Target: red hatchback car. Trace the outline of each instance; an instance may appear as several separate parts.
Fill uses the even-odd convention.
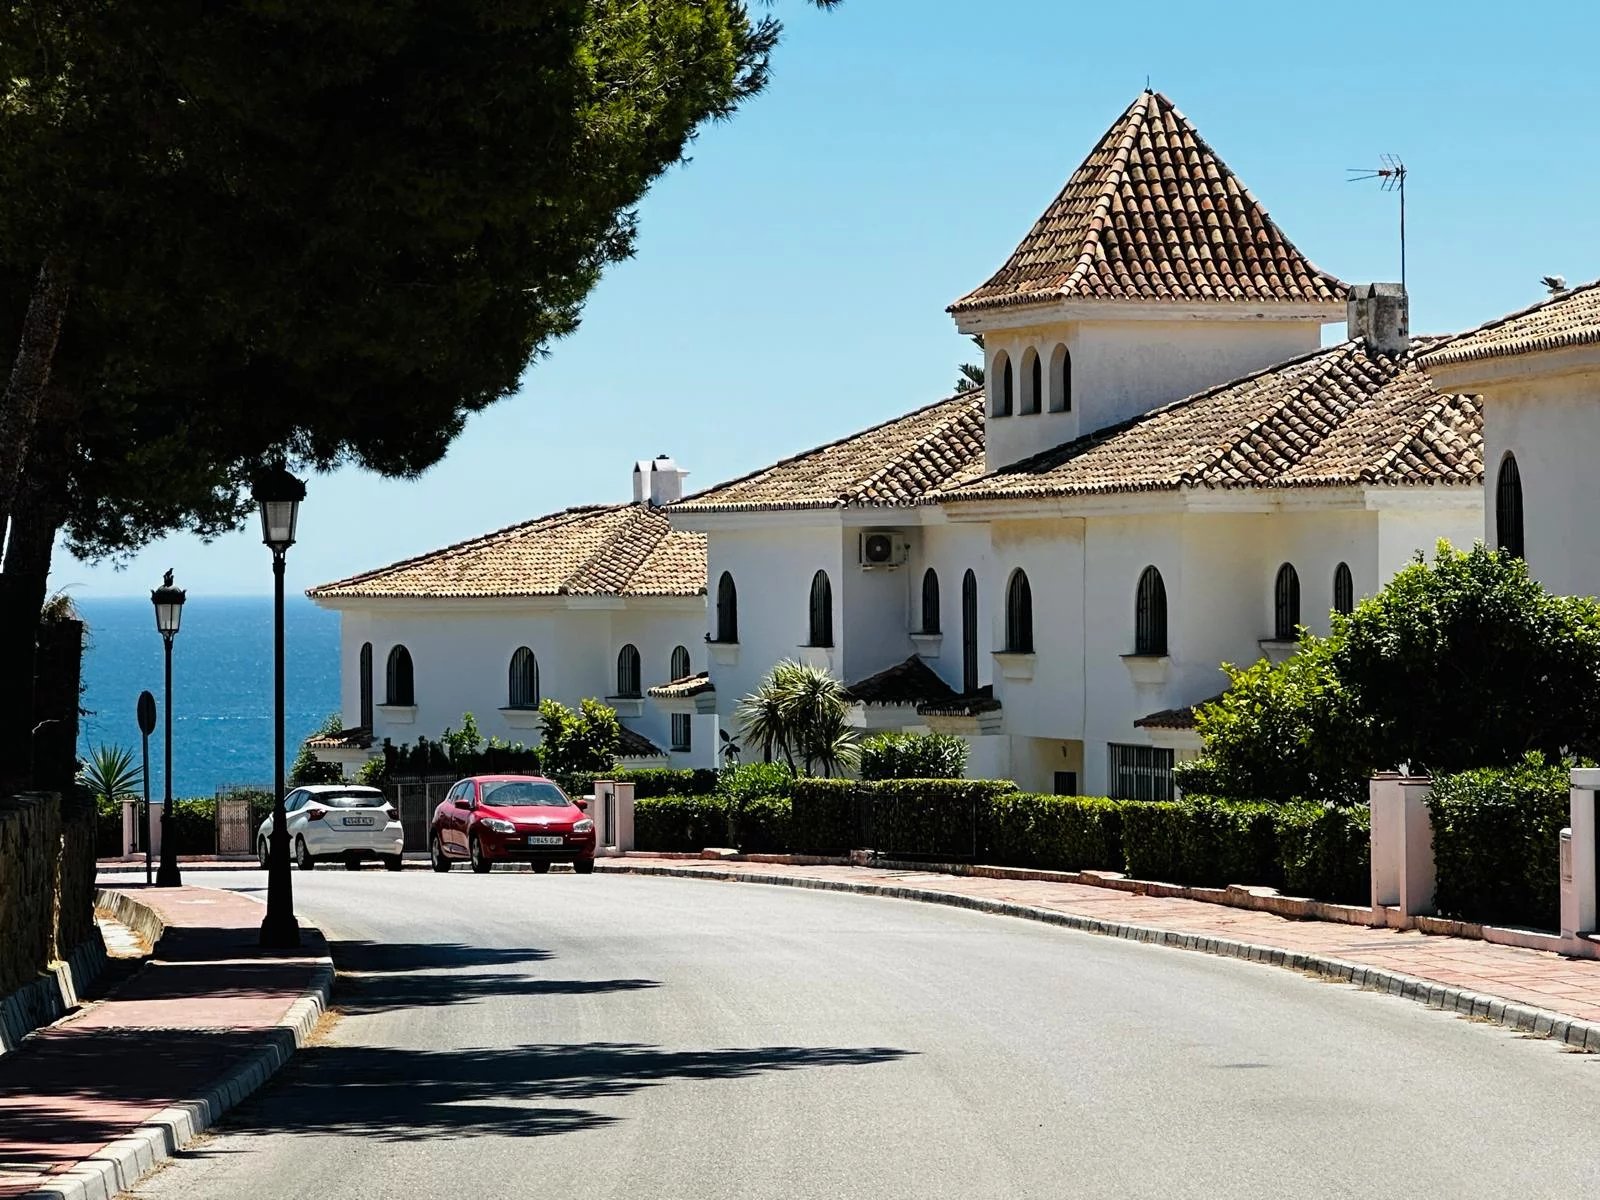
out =
[[[571,862],[578,873],[593,872],[596,838],[594,821],[585,815],[583,801],[573,803],[555,783],[542,777],[515,775],[486,775],[466,778],[455,784],[433,813],[430,830],[430,850],[434,871],[447,872],[455,859],[467,859],[476,873],[487,873],[495,862],[530,862],[537,873],[547,872],[552,862]]]

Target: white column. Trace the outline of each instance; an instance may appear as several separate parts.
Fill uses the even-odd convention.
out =
[[[1570,812],[1570,831],[1563,831],[1563,858],[1561,878],[1561,931],[1564,939],[1575,940],[1581,935],[1594,932],[1600,923],[1597,919],[1596,870],[1596,790],[1600,788],[1600,768],[1582,768],[1571,771]]]
[[[1431,782],[1424,778],[1407,778],[1394,773],[1383,773],[1370,780],[1372,925],[1411,928],[1416,916],[1433,914],[1436,877],[1432,845],[1431,817],[1426,803],[1431,794]]]

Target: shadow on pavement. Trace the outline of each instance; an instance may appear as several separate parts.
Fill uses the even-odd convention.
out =
[[[808,1047],[778,1046],[679,1051],[632,1043],[531,1044],[494,1049],[429,1050],[323,1045],[306,1048],[291,1061],[276,1086],[250,1100],[227,1119],[229,1128],[252,1134],[354,1135],[394,1141],[473,1136],[545,1136],[603,1127],[619,1119],[582,1106],[581,1102],[626,1096],[646,1088],[683,1081],[736,1080],[791,1070],[872,1065],[898,1060],[910,1052],[884,1047]]]

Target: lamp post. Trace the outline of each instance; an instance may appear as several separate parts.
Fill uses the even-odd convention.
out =
[[[295,540],[298,506],[305,495],[305,485],[280,463],[257,478],[253,494],[260,508],[263,543],[272,551],[274,576],[274,799],[272,831],[269,840],[267,913],[261,926],[260,945],[269,948],[296,948],[300,943],[298,924],[294,914],[284,799],[284,692],[285,662],[283,621],[285,553]]]
[[[149,737],[155,730],[157,721],[155,699],[149,691],[142,691],[138,698],[136,709],[137,721],[141,732],[142,754],[142,775],[143,797],[141,808],[139,836],[144,849],[145,861],[145,883],[148,887],[152,883],[151,872],[150,815],[148,810],[150,801],[149,760]]]
[[[164,798],[161,826],[162,841],[160,866],[156,876],[156,887],[181,887],[181,878],[177,862],[174,828],[171,818],[172,802],[172,656],[173,642],[179,630],[186,593],[173,585],[173,572],[169,570],[164,573],[163,585],[151,593],[157,628],[164,641],[165,661],[164,716],[165,721]]]

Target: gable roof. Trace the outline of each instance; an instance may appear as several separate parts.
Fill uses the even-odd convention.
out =
[[[952,313],[1069,298],[1146,301],[1343,303],[1346,285],[1317,267],[1295,248],[1258,202],[1166,96],[1147,90],[1113,124],[1005,263],[987,282],[949,307]]]
[[[957,694],[920,656],[915,654],[905,660],[848,686],[846,690],[851,700],[859,704],[891,706],[955,701]]]
[[[1444,365],[1575,347],[1600,343],[1600,279],[1549,297],[1529,307],[1487,323],[1455,338],[1422,358],[1424,366]]]
[[[706,556],[704,535],[674,530],[660,510],[641,503],[571,508],[309,590],[311,598],[524,597],[566,595],[608,596],[691,596],[705,593]]]
[[[1193,488],[1479,484],[1482,478],[1481,406],[1474,397],[1440,394],[1415,359],[1438,340],[1420,340],[1398,358],[1370,352],[1360,341],[1328,347],[1209,390],[1023,460],[946,494],[947,501],[1091,494]]]
[[[983,392],[974,389],[792,457],[744,477],[703,491],[671,506],[670,511],[701,512],[859,507],[901,507],[929,502],[936,490],[978,477],[983,471]]]

